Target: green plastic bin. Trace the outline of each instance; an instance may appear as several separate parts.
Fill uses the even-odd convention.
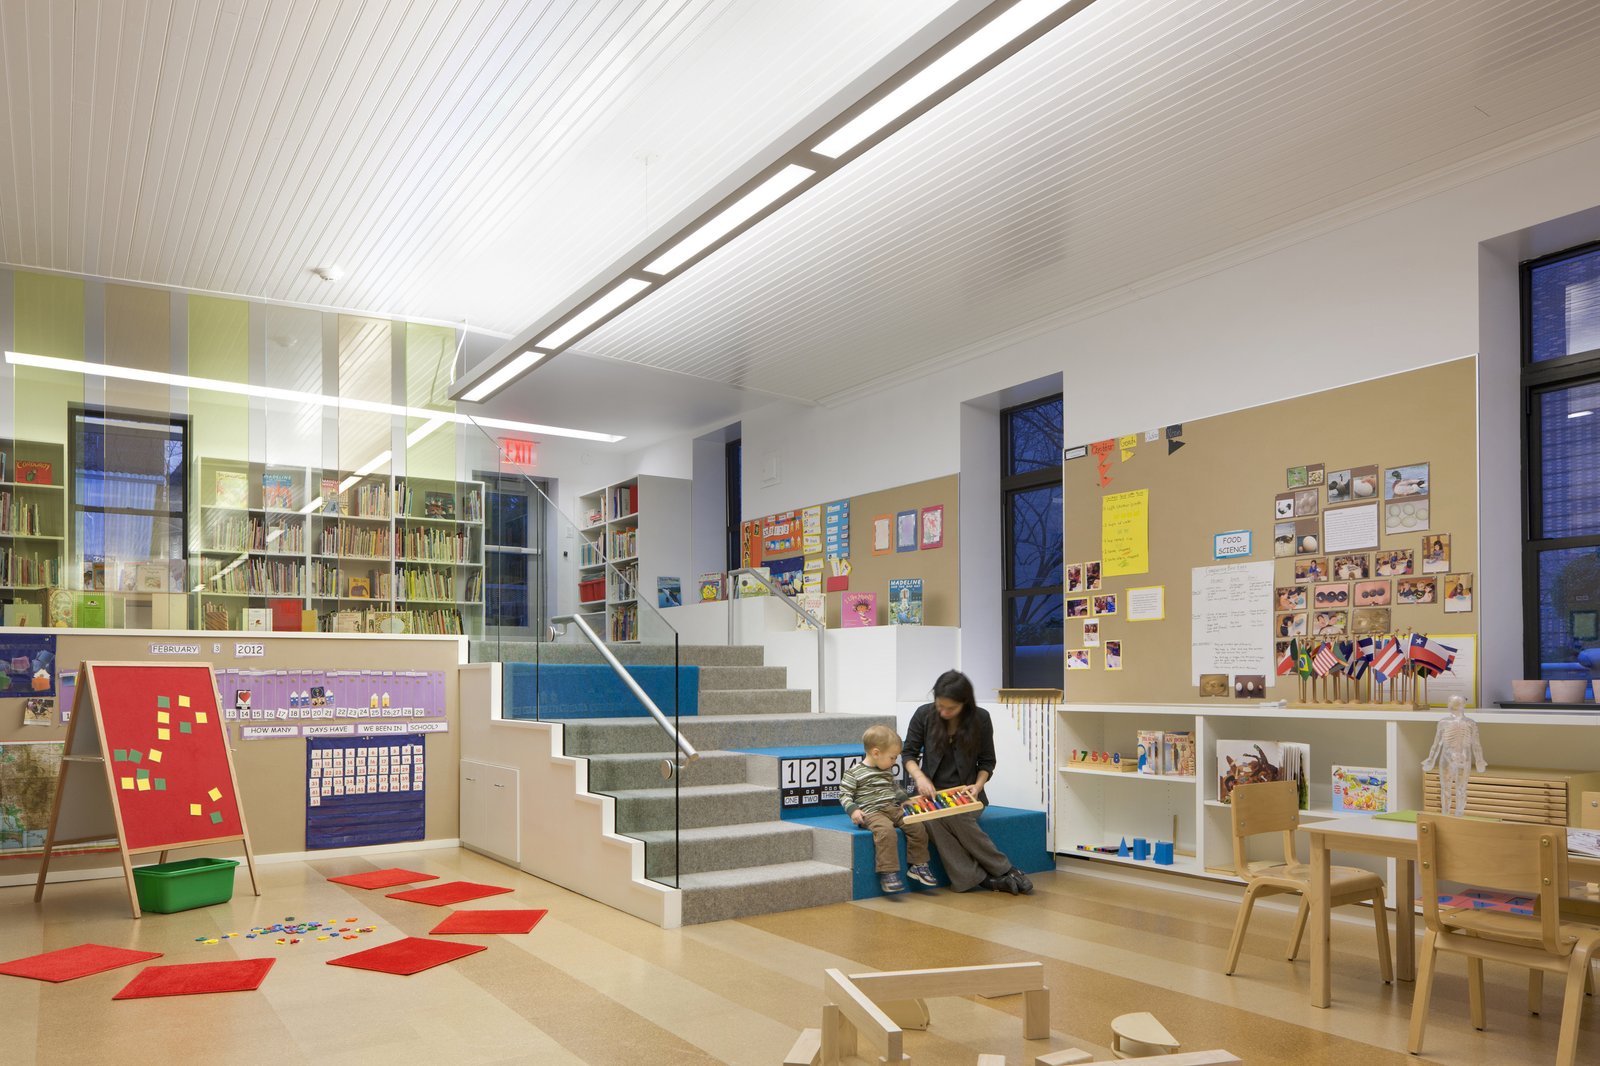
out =
[[[137,867],[133,869],[136,892],[141,910],[161,913],[171,913],[228,902],[231,898],[238,860],[197,858],[189,860]]]

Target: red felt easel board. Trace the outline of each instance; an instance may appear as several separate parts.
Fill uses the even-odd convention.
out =
[[[238,797],[238,787],[212,668],[208,663],[82,663],[35,899],[41,898],[53,848],[113,836],[118,840],[134,916],[140,916],[130,860],[132,855],[242,841],[253,888],[256,884],[252,852]]]

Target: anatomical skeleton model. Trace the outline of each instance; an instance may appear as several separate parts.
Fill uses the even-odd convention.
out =
[[[1432,747],[1421,767],[1425,770],[1437,770],[1440,782],[1441,812],[1458,816],[1464,815],[1467,804],[1467,786],[1470,773],[1475,769],[1480,773],[1488,769],[1481,748],[1478,724],[1464,715],[1464,699],[1454,695],[1449,701],[1447,714],[1438,724]]]

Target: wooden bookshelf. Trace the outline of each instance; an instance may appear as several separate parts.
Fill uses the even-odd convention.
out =
[[[0,622],[9,625],[46,625],[48,589],[66,586],[66,469],[64,445],[42,442],[0,438],[0,539]]]
[[[654,616],[657,577],[678,576],[682,587],[692,583],[694,575],[689,572],[689,481],[643,475],[601,487],[579,496],[577,517],[581,541],[578,572],[580,613],[604,613],[604,637],[612,643],[637,643],[651,638],[647,619]],[[604,583],[604,601],[582,594],[601,578]]]

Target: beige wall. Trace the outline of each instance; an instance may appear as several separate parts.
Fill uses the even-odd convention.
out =
[[[233,653],[237,635],[124,633],[58,630],[57,667],[74,670],[81,661],[147,661],[164,664],[205,661],[217,668],[270,669],[405,669],[447,672],[446,709],[450,732],[427,735],[426,839],[456,839],[459,831],[459,741],[460,713],[456,672],[464,656],[464,643],[456,638],[266,634],[264,658],[235,659]],[[234,761],[252,845],[257,856],[305,851],[306,794],[305,743],[300,739],[238,741],[234,726]],[[0,700],[0,742],[66,740],[66,727],[22,727],[19,700]],[[102,853],[53,859],[52,870],[102,869],[115,864],[115,857]],[[148,648],[153,641],[199,642],[203,654],[192,658],[150,657]],[[0,861],[0,880],[38,873],[37,859],[22,857]],[[226,847],[204,849],[210,852],[230,852]]]

